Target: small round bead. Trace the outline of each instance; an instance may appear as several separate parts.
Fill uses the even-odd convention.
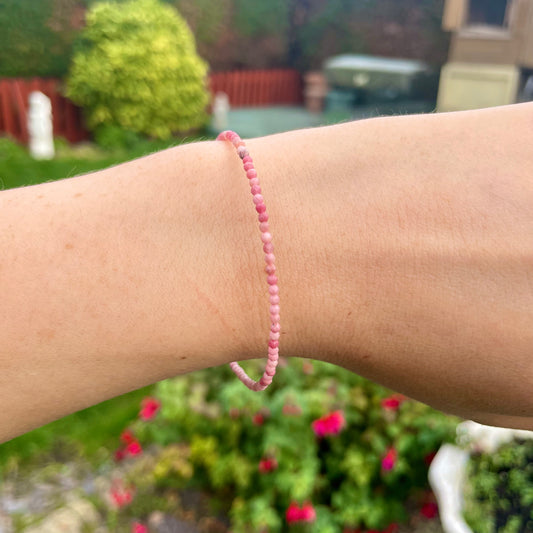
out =
[[[270,228],[268,222],[261,222],[259,226],[259,228],[262,233],[267,232],[268,232]]]
[[[251,169],[246,172],[246,175],[249,180],[250,179],[257,177],[257,173],[255,169]]]
[[[270,331],[275,333],[280,332],[281,326],[280,328],[280,324],[275,324],[271,325]]]
[[[270,285],[277,285],[278,281],[278,277],[276,275],[272,274],[267,276],[267,283]]]
[[[267,366],[265,369],[265,372],[268,376],[273,377],[275,374],[276,370],[275,368],[271,368]]]
[[[260,381],[260,384],[264,386],[270,385],[272,382],[272,376],[266,376],[264,374]]]
[[[260,204],[256,205],[256,211],[260,214],[265,212],[266,211],[266,207],[265,204]]]
[[[270,334],[269,336],[271,340],[279,340],[280,337],[280,333],[278,332],[270,332]]]
[[[245,171],[247,171],[254,168],[254,167],[253,163],[249,162],[245,163],[244,163],[243,167]],[[243,160],[244,162],[244,159]]]
[[[275,273],[276,272],[276,268],[274,264],[267,264],[265,267],[265,272],[270,275]]]
[[[261,194],[261,187],[257,185],[253,185],[251,188],[251,194],[255,196]]]
[[[271,318],[271,324],[275,324],[280,322],[280,315],[278,314],[276,315],[271,315],[270,320]]]
[[[252,157],[248,155],[249,156],[245,156],[242,161],[243,161],[244,164],[249,163],[253,163],[253,161]]]
[[[253,178],[249,180],[249,183],[251,187],[256,186],[260,186],[260,183],[258,178]]]
[[[257,205],[262,204],[264,203],[264,199],[262,195],[260,194],[255,194],[253,197],[253,203]]]
[[[274,263],[275,261],[275,255],[272,253],[269,253],[265,254],[265,262],[268,263]]]
[[[274,295],[279,293],[279,289],[277,285],[270,285],[268,289],[270,295]]]
[[[261,213],[260,213],[258,217],[259,222],[267,222],[269,219],[269,217],[267,213],[265,212]]]
[[[276,304],[272,304],[274,305],[270,305],[270,311],[271,315],[274,315],[279,313],[280,311],[280,306]]]
[[[279,304],[280,300],[280,299],[279,295],[275,294],[277,295],[271,295],[269,299],[270,303],[273,304]]]
[[[268,243],[272,241],[272,235],[268,232],[263,232],[261,235],[261,239],[263,243]],[[260,196],[259,194],[258,196]],[[262,200],[262,197],[261,198]]]
[[[278,348],[279,344],[279,341],[275,340],[269,340],[268,346],[272,348]]]
[[[239,148],[244,147],[245,149],[245,142],[240,139],[239,137],[239,141],[235,143],[236,147],[238,152],[240,152]]]
[[[265,254],[268,254],[273,253],[274,247],[272,243],[265,243],[263,246],[263,250]]]

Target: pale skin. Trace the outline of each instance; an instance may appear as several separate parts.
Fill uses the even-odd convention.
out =
[[[279,276],[282,325],[280,352],[285,356],[304,356],[335,363],[442,410],[489,424],[533,429],[533,109],[532,103],[468,112],[373,119],[324,128],[298,131],[246,141],[258,172],[269,214]],[[268,296],[256,216],[240,161],[230,143],[211,141],[178,147],[90,175],[0,193],[1,260],[0,267],[0,441],[5,441],[55,419],[117,395],[175,375],[249,358],[265,357],[268,334]]]

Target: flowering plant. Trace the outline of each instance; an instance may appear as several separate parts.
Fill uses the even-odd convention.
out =
[[[144,403],[139,418],[121,440],[127,446],[136,441],[141,450],[158,450],[143,462],[143,452],[129,460],[143,466],[131,471],[128,481],[135,486],[141,502],[148,493],[171,489],[179,492],[194,486],[210,494],[211,501],[230,517],[232,533],[298,531],[327,533],[359,531],[395,532],[398,524],[408,518],[408,509],[416,508],[424,516],[435,515],[434,503],[424,500],[427,489],[427,470],[432,457],[442,442],[453,440],[456,420],[333,365],[298,359],[282,360],[276,379],[267,391],[258,394],[248,390],[224,367],[203,371],[161,382],[153,399]],[[252,373],[259,372],[261,363],[248,362]],[[157,416],[141,415],[148,405]]]

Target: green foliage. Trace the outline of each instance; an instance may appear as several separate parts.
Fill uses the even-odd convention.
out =
[[[474,531],[482,533],[528,533],[533,530],[533,440],[517,441],[501,446],[496,453],[477,453],[473,454],[468,465],[467,482],[465,489],[465,518]]]
[[[77,2],[73,0],[62,0],[61,9],[53,9],[58,0],[1,0],[0,5],[0,77],[61,76],[67,72],[72,44],[77,31],[70,26],[69,16]]]
[[[89,127],[111,126],[161,139],[169,138],[173,132],[186,131],[202,127],[208,119],[205,110],[208,100],[208,94],[205,84],[207,65],[196,53],[194,39],[186,23],[172,7],[163,4],[157,0],[130,0],[122,3],[97,3],[87,12],[87,25],[76,50],[67,84],[67,95],[85,110]]]
[[[230,516],[232,531],[239,533],[263,531],[277,532],[289,530],[284,514],[291,502],[311,502],[317,514],[315,523],[307,525],[306,531],[335,532],[344,527],[381,529],[407,518],[406,504],[414,502],[421,491],[427,490],[427,456],[438,449],[442,442],[453,440],[456,420],[408,398],[396,409],[385,410],[381,402],[391,392],[343,369],[323,363],[292,359],[281,369],[273,384],[261,394],[249,391],[224,367],[199,372],[158,383],[156,394],[163,406],[156,419],[146,423],[138,421],[131,427],[145,449],[157,442],[159,451],[152,469],[153,486],[148,489],[149,472],[145,471],[140,484],[134,472],[128,480],[147,489],[148,493],[174,486],[178,488],[196,487],[210,494]],[[342,411],[346,425],[334,434],[319,439],[312,428],[312,422],[334,411]],[[387,471],[382,468],[382,459],[392,447],[398,452],[393,469]],[[275,467],[262,472],[258,465],[265,460],[275,460]],[[168,467],[169,459],[163,459],[166,450],[172,450],[172,460],[180,467]],[[248,362],[254,373],[259,373],[262,362]],[[141,489],[137,497],[144,498]]]

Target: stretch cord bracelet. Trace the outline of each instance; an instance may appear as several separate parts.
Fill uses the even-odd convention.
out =
[[[248,150],[244,142],[235,132],[227,130],[219,134],[216,140],[228,141],[232,143],[243,163],[244,169],[251,188],[251,192],[257,213],[265,257],[270,306],[270,327],[268,347],[268,361],[263,376],[257,382],[250,378],[237,362],[231,362],[230,366],[239,379],[250,389],[254,391],[260,391],[266,389],[271,382],[276,371],[279,357],[280,315],[278,279],[276,273],[274,250],[268,221],[268,217],[258,177]]]

